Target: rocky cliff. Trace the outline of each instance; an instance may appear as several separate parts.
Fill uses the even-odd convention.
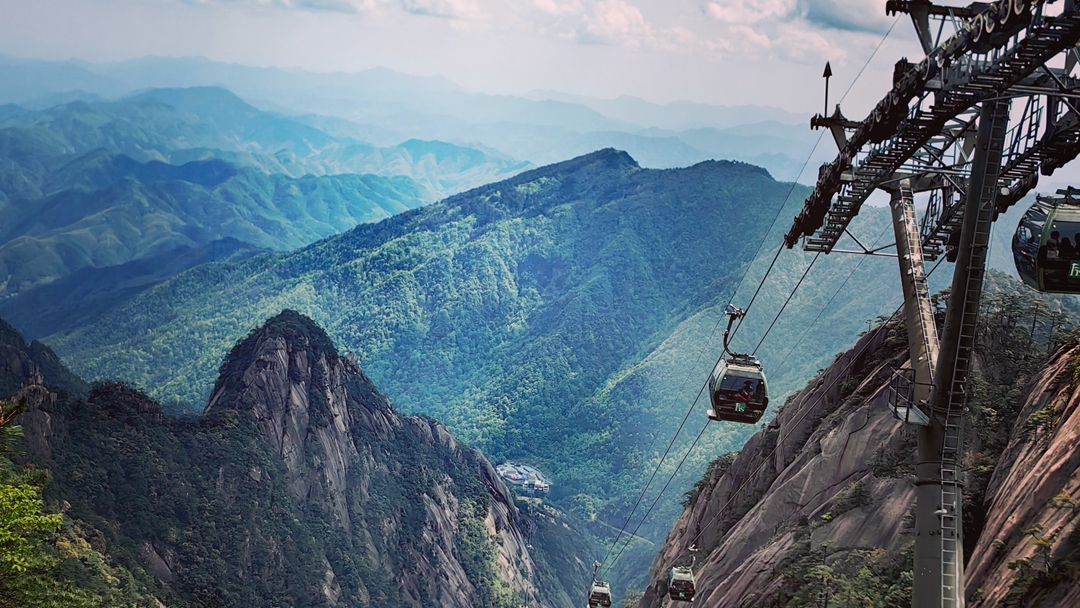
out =
[[[1080,347],[1074,346],[1059,351],[1044,371],[1026,388],[1019,415],[1012,429],[1008,445],[992,475],[986,494],[987,515],[986,522],[967,567],[967,593],[971,608],[999,606],[1080,606],[1080,585],[1076,584],[1080,563],[1080,449]]]
[[[740,452],[717,458],[689,496],[688,505],[654,562],[641,608],[668,605],[662,594],[669,568],[691,563],[690,545],[697,544],[698,590],[704,606],[806,606],[898,608],[910,605],[914,491],[914,431],[894,418],[887,406],[888,379],[906,360],[906,343],[902,327],[892,323],[869,333],[781,408],[775,418],[747,442]],[[1056,334],[1053,324],[1040,338],[1037,317],[1026,316],[1024,295],[991,290],[981,328],[976,367],[969,390],[964,461],[964,519],[968,601],[973,608],[1080,605],[1080,588],[1074,583],[1080,567],[1080,459],[1080,346],[1061,346],[1048,355],[1045,344]],[[1042,322],[1046,322],[1047,303],[1042,303]]]
[[[890,326],[865,335],[853,350],[840,356],[804,390],[788,401],[766,428],[753,435],[739,453],[715,461],[659,553],[649,577],[655,583],[647,589],[641,607],[664,605],[662,584],[671,566],[690,564],[689,546],[698,545],[698,595],[705,606],[783,606],[793,592],[783,568],[810,554],[827,562],[844,561],[852,551],[900,547],[907,539],[903,521],[915,489],[907,478],[874,474],[875,464],[906,448],[909,441],[901,425],[886,407],[883,388],[893,369],[903,362],[902,335]]]
[[[473,450],[458,443],[445,426],[430,418],[398,415],[351,358],[340,357],[324,332],[304,316],[286,310],[237,345],[224,364],[205,411],[209,414],[230,410],[250,415],[257,430],[284,465],[287,487],[296,500],[325,512],[334,526],[355,536],[387,581],[399,581],[402,601],[415,606],[471,606],[477,604],[477,581],[459,555],[458,540],[469,518],[482,517],[480,541],[491,540],[498,579],[490,593],[499,587],[523,597],[536,594],[531,580],[534,567],[518,525],[519,515],[512,496],[487,460]],[[372,518],[370,506],[384,493],[399,493],[407,500],[384,513],[387,517]],[[325,595],[335,602],[341,594],[331,568],[327,568]],[[407,534],[418,534],[408,558],[399,554]]]
[[[241,340],[226,359],[204,415],[175,418],[163,414],[161,404],[121,382],[96,383],[83,400],[47,390],[37,366],[23,355],[4,358],[19,363],[18,394],[27,408],[22,417],[30,462],[52,472],[46,498],[100,540],[114,560],[145,576],[142,583],[167,605],[443,606],[447,607],[516,606],[523,602],[562,607],[589,576],[584,563],[568,572],[552,572],[548,563],[564,563],[567,556],[549,555],[537,560],[529,553],[531,539],[560,531],[523,512],[482,454],[458,442],[444,426],[431,418],[399,415],[350,357],[340,356],[324,332],[308,318],[287,310]]]

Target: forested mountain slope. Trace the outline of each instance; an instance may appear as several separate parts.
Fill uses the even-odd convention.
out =
[[[96,310],[124,301],[139,291],[201,261],[241,258],[259,249],[290,250],[341,231],[433,201],[440,196],[517,172],[527,165],[490,150],[414,139],[389,147],[377,147],[349,137],[335,137],[307,124],[258,110],[222,88],[147,90],[119,101],[75,101],[31,111],[12,107],[0,116],[0,312],[33,337],[56,332]],[[85,292],[89,284],[96,296],[87,308],[79,307],[69,294]],[[63,302],[54,297],[60,285],[34,291],[66,277]],[[101,269],[110,269],[108,286],[98,283]]]
[[[739,452],[720,456],[687,496],[687,506],[655,560],[640,607],[664,606],[663,582],[670,567],[690,563],[689,546],[697,544],[699,601],[711,606],[819,606],[826,597],[830,608],[910,606],[913,531],[915,431],[894,418],[888,408],[888,380],[907,357],[906,335],[901,323],[892,322],[871,332],[787,402],[767,427],[754,435]],[[964,458],[964,541],[968,565],[968,597],[970,606],[1065,606],[1075,589],[1070,577],[1077,565],[1077,512],[1071,506],[1080,482],[1080,463],[1075,454],[1075,334],[1061,333],[1077,323],[1077,306],[1071,297],[1039,296],[1001,273],[991,272],[986,287],[975,371],[970,382]]]
[[[339,344],[356,352],[365,368],[406,411],[420,411],[446,419],[467,440],[497,455],[536,458],[564,480],[564,492],[603,495],[622,475],[636,477],[657,429],[671,428],[667,403],[589,401],[661,342],[678,324],[701,310],[726,303],[768,226],[759,218],[774,216],[791,186],[773,181],[762,169],[736,163],[706,163],[682,170],[642,170],[626,154],[608,150],[525,174],[331,238],[294,253],[262,256],[236,264],[213,264],[188,271],[90,326],[46,340],[81,372],[93,377],[111,375],[131,379],[166,400],[201,401],[211,388],[202,376],[214,367],[229,343],[275,309],[292,306],[320,321]]]
[[[180,250],[185,251],[229,238],[263,249],[290,250],[348,229],[362,222],[378,220],[424,203],[416,185],[404,178],[385,178],[372,175],[346,175],[294,178],[234,167],[222,161],[194,161],[171,170],[164,163],[150,162],[151,167],[103,155],[94,168],[83,168],[82,175],[119,164],[128,169],[98,190],[71,189],[11,210],[0,233],[0,296],[13,297],[83,269],[104,268]]]
[[[521,512],[490,464],[477,451],[465,446],[432,418],[400,416],[349,357],[342,357],[319,326],[296,312],[285,310],[238,342],[225,360],[204,414],[175,418],[163,414],[161,404],[120,382],[95,383],[86,399],[51,396],[35,384],[35,373],[23,376],[32,383],[14,397],[23,402],[29,461],[51,472],[44,498],[94,541],[110,565],[136,577],[131,586],[162,599],[169,606],[266,605],[510,607],[533,597],[553,606],[571,606],[570,593],[586,584],[587,567],[555,552],[535,560],[527,546],[532,536],[562,535],[562,526],[546,526]],[[77,560],[52,574],[79,587],[106,589],[86,564]],[[555,576],[545,559],[563,566]],[[564,541],[543,546],[574,546]]]
[[[798,206],[804,189],[773,181],[762,169],[738,163],[714,162],[677,170],[644,170],[624,153],[608,150],[516,176],[318,243],[291,254],[270,254],[241,262],[197,267],[95,318],[93,324],[45,337],[79,372],[93,378],[120,377],[143,386],[165,402],[200,403],[209,393],[208,376],[232,341],[281,307],[293,307],[318,320],[342,347],[356,352],[365,369],[404,410],[437,416],[468,441],[496,457],[528,460],[556,478],[555,500],[587,517],[597,516],[619,528],[719,352],[721,311],[748,270],[738,303],[747,302],[775,249],[761,241],[789,192],[789,205]],[[824,281],[803,287],[802,298],[790,306],[783,330],[761,348],[776,363],[794,346],[800,348],[784,362],[792,378],[806,378],[872,318],[892,305],[889,289],[871,290],[855,304],[829,307],[819,322],[834,329],[825,339],[797,340],[838,284]],[[752,347],[811,258],[799,254],[784,254],[738,340],[739,348]],[[738,448],[753,429],[737,425],[712,425],[673,486],[688,485],[714,454]],[[814,272],[854,275],[852,281],[870,285],[891,262],[847,256],[821,262]],[[668,492],[640,532],[648,538],[667,528],[677,509],[677,491]],[[704,403],[676,442],[674,455],[684,450],[704,423]],[[885,214],[868,213],[853,229],[877,229]],[[678,461],[669,457],[660,473],[671,474]]]

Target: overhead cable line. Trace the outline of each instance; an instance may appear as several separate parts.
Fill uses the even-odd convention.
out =
[[[838,103],[842,103],[843,101],[850,92],[860,77],[871,61],[893,30],[896,25],[900,20],[899,14],[894,20],[892,24],[868,58],[851,83]]]
[[[599,562],[602,568],[624,534],[633,516],[660,469],[661,466],[669,453],[687,420],[692,413],[700,396],[704,389],[704,385],[687,411],[675,434],[670,441],[664,454],[661,458],[630,512],[626,520],[612,544],[609,548],[603,559]]]
[[[635,503],[631,511],[615,539],[602,560],[599,563],[603,566],[625,532],[627,527],[632,520],[633,516],[656,476],[663,463],[666,459],[685,424],[696,405],[706,385],[703,385],[687,412],[656,466],[649,479]],[[792,183],[782,203],[779,207],[768,230],[764,234],[755,252],[754,259],[759,255],[762,248],[767,237],[772,231],[783,209],[786,205],[797,184],[799,179],[809,163],[824,134],[824,130],[819,136],[803,164],[795,179]],[[748,311],[756,299],[769,275],[774,267],[784,246],[781,244],[765,272],[748,304],[744,310]],[[841,102],[845,98],[882,45],[895,26],[899,18],[896,19],[884,36],[851,83],[841,99]],[[668,482],[654,500],[653,506],[658,501],[683,463],[690,453],[707,426],[707,423],[693,443],[691,447],[680,462],[673,475],[669,478]],[[751,261],[744,270],[738,284],[729,301],[729,305],[737,294],[753,262]],[[808,272],[817,258],[816,255],[809,267],[788,297],[788,302]],[[741,326],[745,316],[739,319],[738,324],[731,333],[732,339]],[[711,341],[713,335],[719,325],[719,320],[711,332],[708,340]],[[783,307],[774,319],[773,326],[783,311]],[[621,550],[618,556],[621,556],[622,552]],[[648,511],[651,512],[652,506]],[[786,301],[784,307],[788,304]],[[638,528],[640,527],[641,523],[639,523]],[[643,516],[642,522],[645,520]],[[761,342],[757,344],[760,346]]]
[[[623,546],[622,550],[612,559],[613,563],[617,563],[619,558],[628,546],[633,538],[652,512],[690,454],[694,449],[700,439],[703,435],[711,420],[707,419],[696,437],[689,447],[665,485],[656,496],[649,508],[638,523],[631,535]]]
[[[820,251],[811,261],[781,307],[755,347],[751,354],[754,356],[790,302],[812,268],[820,256]]]
[[[859,79],[900,19],[899,15],[886,32],[848,87],[838,103],[842,103]],[[815,144],[795,179],[785,199],[785,206],[802,174],[805,170],[826,130],[822,130]],[[763,277],[750,301],[744,310],[748,311],[756,298],[776,262],[780,252],[779,250]],[[744,317],[733,330],[732,339],[742,324]],[[782,243],[780,249],[785,248]],[[770,225],[770,233],[772,228]]]
[[[615,539],[602,560],[600,560],[601,565],[603,566],[626,530],[633,516],[648,490],[676,440],[681,433],[686,421],[694,409],[705,387],[703,385],[698,394],[693,401],[663,455],[657,464],[649,479],[635,503],[635,504]],[[802,174],[812,157],[824,133],[824,131],[818,138],[803,164],[796,179],[792,184],[775,214],[769,227],[763,234],[756,249],[751,262],[746,265],[741,274],[739,280],[728,301],[728,306],[730,306],[741,287],[754,261],[760,253],[768,236],[772,231],[776,224],[783,210],[786,206],[795,187],[798,179]],[[699,353],[692,370],[696,367],[701,355],[710,343],[724,317],[722,315],[717,321],[710,333],[705,345]],[[784,247],[778,248],[778,250],[756,291],[750,303],[751,304],[759,291],[764,280],[768,275]],[[690,377],[688,374],[687,379],[684,383],[688,381]],[[742,319],[738,322],[741,326]]]
[[[674,478],[677,473],[697,442],[696,438],[694,443],[684,456],[679,465],[655,499],[649,509],[638,524],[638,528],[643,523],[657,503],[660,497]],[[825,305],[825,306],[821,308],[811,325],[814,325],[824,312],[829,307],[836,296],[843,288],[854,274],[861,264],[865,257],[857,263],[841,285],[833,294],[833,295]],[[818,255],[815,255],[810,264],[789,296],[787,301],[790,301],[791,297],[798,288],[802,281],[806,276],[813,264],[818,259]],[[810,326],[808,326],[794,346],[790,349],[781,362],[781,364],[786,361],[788,357],[794,350],[805,336],[809,330]],[[884,234],[888,227],[887,225],[873,242],[872,246],[877,244],[877,243]],[[787,304],[785,301],[785,304],[777,315],[777,318],[779,318]],[[619,552],[614,561],[617,561],[618,557],[621,556],[622,551]],[[701,433],[698,434],[698,440],[705,429],[703,426]],[[705,387],[704,385],[698,395],[698,399]],[[761,345],[760,341],[755,349],[755,352]],[[623,551],[628,546],[629,540],[626,546],[624,544]],[[772,324],[775,324],[776,320],[775,318]],[[634,534],[636,534],[637,528],[635,528]],[[761,341],[763,341],[765,336],[763,336]],[[770,329],[773,327],[770,324]],[[766,335],[769,333],[766,330]],[[708,423],[707,421],[706,426],[707,428]],[[695,399],[696,404],[697,399]]]
[[[828,310],[835,298],[844,288],[859,268],[864,260],[871,256],[861,256],[845,279],[834,292],[828,301],[818,312],[814,319],[803,331],[792,347],[788,349],[781,361],[773,369],[773,373],[777,374],[808,333],[816,324],[826,310]],[[869,248],[873,249],[888,229],[887,224]]]
[[[813,405],[808,405],[799,417],[791,422],[791,430],[777,441],[775,446],[761,462],[743,481],[738,487],[733,490],[729,498],[691,541],[687,546],[692,546],[697,543],[708,528],[732,503],[749,481],[755,477],[766,465],[770,463],[773,457],[788,438],[799,429],[799,424],[814,408],[821,399],[820,396]],[[843,373],[837,375],[833,382],[819,394],[825,395],[839,382],[841,377],[851,369],[860,356],[869,346],[869,340],[850,360]],[[903,303],[882,323],[881,327],[885,326],[903,310]],[[942,257],[927,274],[927,278],[937,269],[944,260]]]

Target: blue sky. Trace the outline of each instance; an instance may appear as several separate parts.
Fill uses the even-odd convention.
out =
[[[148,56],[197,56],[254,66],[292,67],[315,71],[354,71],[380,66],[414,74],[445,76],[472,91],[515,95],[537,89],[607,98],[631,94],[656,102],[684,100],[728,105],[760,104],[802,112],[820,111],[822,97],[821,69],[829,59],[836,74],[832,87],[835,102],[895,20],[884,15],[884,0],[33,0],[0,1],[0,53],[27,58],[114,61]],[[901,56],[922,57],[906,20],[899,23],[844,105],[848,116],[863,115],[889,86],[892,63]]]

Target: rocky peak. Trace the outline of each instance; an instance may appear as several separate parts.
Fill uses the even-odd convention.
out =
[[[228,409],[250,412],[260,433],[282,459],[290,475],[290,486],[298,498],[305,498],[320,485],[325,486],[340,524],[347,527],[350,521],[344,494],[349,464],[359,458],[353,439],[353,427],[357,425],[383,438],[389,438],[400,423],[386,399],[352,360],[340,356],[324,330],[309,318],[292,310],[285,310],[252,332],[234,347],[223,363],[220,375],[206,407],[207,413]],[[310,447],[319,454],[318,474],[314,476],[305,462]]]
[[[331,515],[332,524],[361,540],[375,558],[409,538],[418,543],[409,575],[386,571],[387,576],[401,581],[405,595],[418,605],[470,606],[474,604],[478,583],[457,556],[463,528],[481,520],[483,532],[494,540],[497,555],[493,566],[506,587],[522,594],[533,593],[531,578],[534,567],[519,526],[521,516],[510,493],[486,458],[458,442],[444,425],[426,416],[400,416],[360,369],[354,357],[341,357],[322,327],[296,311],[286,310],[250,333],[234,347],[226,359],[204,412],[210,416],[232,411],[250,415],[254,427],[284,464],[289,489],[295,499]],[[368,501],[384,501],[396,495],[410,504],[399,506],[373,530]],[[391,564],[395,560],[383,555],[375,563]],[[325,595],[333,603],[336,592],[329,586]]]
[[[89,385],[68,370],[51,349],[36,340],[28,344],[18,330],[0,318],[0,399],[8,398],[22,387],[34,385],[43,385],[55,390],[62,390],[73,395],[85,395]]]

